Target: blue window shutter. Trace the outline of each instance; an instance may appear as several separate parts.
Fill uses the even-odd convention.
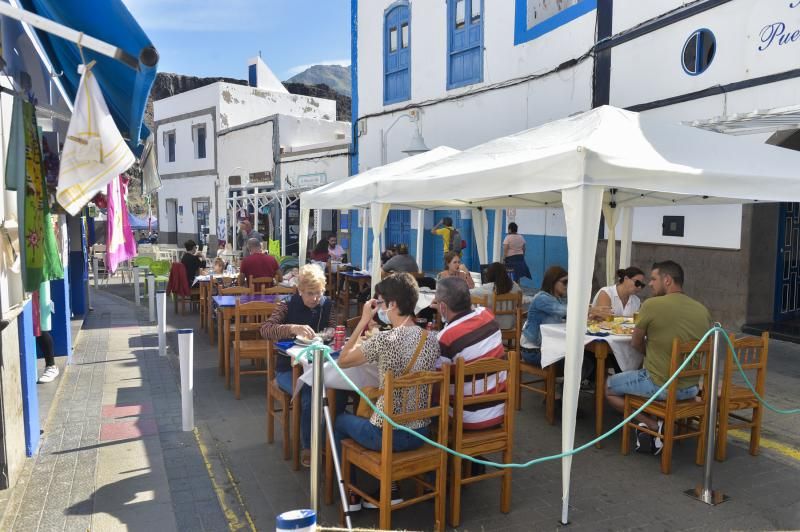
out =
[[[448,89],[459,87],[483,81],[483,23],[484,17],[483,0],[448,0]],[[457,14],[459,15],[459,26],[455,25]],[[463,23],[461,18],[462,11],[459,7],[459,2],[463,8]]]
[[[410,99],[410,56],[411,42],[410,11],[407,3],[402,3],[389,9],[385,14],[384,27],[384,103],[388,104]]]
[[[257,87],[257,64],[252,64],[254,65],[249,65],[248,70],[248,82],[250,87]]]

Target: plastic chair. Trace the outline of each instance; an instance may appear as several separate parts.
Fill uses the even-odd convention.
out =
[[[154,276],[156,285],[159,283],[168,283],[169,279],[169,274],[171,266],[171,262],[164,260],[158,260],[152,262],[149,267],[150,271]]]

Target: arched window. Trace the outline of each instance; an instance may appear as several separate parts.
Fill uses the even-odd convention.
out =
[[[448,69],[447,88],[450,89],[481,82],[483,77],[483,0],[448,0]]]
[[[393,4],[385,11],[384,26],[384,105],[410,99],[411,88],[410,83],[410,9],[407,1],[398,1]]]

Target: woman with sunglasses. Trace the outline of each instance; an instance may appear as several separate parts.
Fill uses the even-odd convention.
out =
[[[592,302],[592,313],[603,317],[616,316],[633,317],[642,305],[638,295],[646,285],[643,272],[639,268],[631,266],[625,269],[621,269],[616,272],[617,283],[600,289]]]
[[[566,270],[559,266],[551,266],[544,274],[541,289],[534,297],[529,306],[527,320],[523,326],[521,342],[521,358],[528,363],[539,365],[541,361],[541,354],[540,350],[541,340],[540,325],[545,324],[562,323],[567,316],[567,291],[568,275]]]

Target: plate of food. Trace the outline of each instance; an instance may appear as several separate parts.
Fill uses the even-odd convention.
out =
[[[615,323],[611,328],[609,332],[613,335],[618,336],[630,336],[633,334],[635,326],[633,323]]]
[[[322,337],[318,336],[313,336],[315,337],[310,338],[299,336],[295,337],[295,342],[297,345],[306,346],[311,345],[315,343],[323,343]]]

